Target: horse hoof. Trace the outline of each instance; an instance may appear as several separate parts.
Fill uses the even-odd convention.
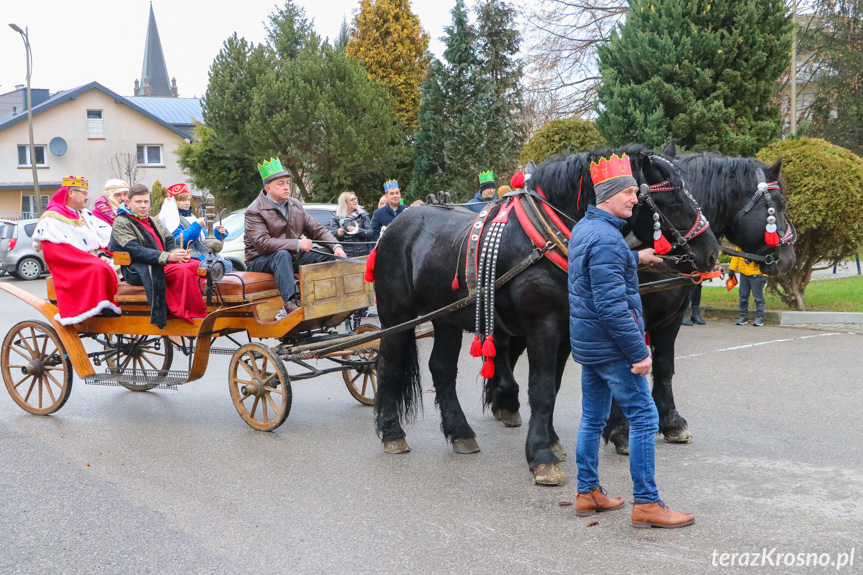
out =
[[[615,449],[618,454],[628,456],[629,454],[629,448],[628,444],[624,444],[620,445],[615,445]]]
[[[567,458],[567,453],[559,441],[556,441],[551,447],[552,452],[556,456],[559,461],[565,461]]]
[[[388,441],[384,442],[384,449],[385,453],[390,454],[402,454],[410,452],[410,448],[407,443],[405,439],[401,439],[397,440]]]
[[[471,454],[480,452],[480,448],[475,438],[462,438],[453,440],[452,447],[454,453],[461,454]]]
[[[664,434],[665,441],[669,443],[688,444],[692,442],[693,436],[691,432],[685,428],[674,435],[668,434]]]
[[[495,419],[501,420],[506,427],[520,427],[522,424],[522,419],[519,411],[512,411],[504,409],[499,409]]]
[[[534,469],[532,471],[534,478],[534,483],[538,485],[555,486],[563,486],[566,482],[566,477],[564,471],[560,468],[558,464],[540,464]]]

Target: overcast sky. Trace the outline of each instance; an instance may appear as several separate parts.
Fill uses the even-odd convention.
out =
[[[8,27],[8,22],[29,29],[34,65],[31,88],[48,88],[52,93],[96,81],[123,96],[131,96],[135,80],[140,78],[150,3],[146,0],[46,0],[27,2],[4,1],[0,13],[0,94],[13,90],[17,84],[25,84],[26,70],[24,45],[19,34]],[[263,22],[279,3],[274,0],[249,0],[213,3],[196,0],[154,0],[153,6],[170,77],[176,77],[180,97],[200,97],[206,90],[209,67],[224,42],[233,32],[255,43],[263,41],[265,33]],[[296,4],[304,7],[320,36],[335,38],[344,17],[350,23],[353,11],[359,6],[359,0],[296,0]],[[445,26],[450,24],[454,0],[413,0],[413,9],[431,38],[431,51],[440,57],[443,51],[439,39]]]

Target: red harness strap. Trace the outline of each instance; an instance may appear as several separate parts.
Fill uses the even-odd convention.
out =
[[[567,228],[554,210],[549,205],[544,202],[540,202],[544,211],[549,218],[568,240],[571,236],[571,231]],[[543,198],[548,199],[537,184],[536,189],[537,193]],[[580,180],[579,193],[577,203],[580,202],[581,188],[581,182]]]
[[[526,214],[524,208],[521,204],[521,200],[520,196],[515,196],[513,202],[517,218],[525,232],[537,247],[542,248],[546,247],[546,241],[535,227],[531,223]],[[564,271],[568,271],[568,260],[556,251],[552,250],[547,250],[543,254]]]

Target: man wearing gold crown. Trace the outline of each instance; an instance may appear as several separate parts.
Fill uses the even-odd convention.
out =
[[[62,325],[74,324],[99,314],[108,315],[119,315],[121,311],[115,300],[117,288],[117,276],[110,264],[111,256],[106,251],[111,233],[111,226],[96,218],[86,207],[88,200],[88,182],[84,178],[71,176],[63,179],[62,185],[52,197],[33,233],[33,248],[42,253],[54,280],[58,309],[55,319]]]
[[[630,423],[630,471],[633,482],[634,505],[632,512],[632,526],[643,528],[658,527],[667,528],[684,527],[694,523],[694,515],[671,511],[660,499],[655,481],[655,435],[658,431],[658,415],[646,376],[651,372],[652,362],[644,337],[644,325],[637,273],[638,264],[661,263],[651,247],[635,253],[629,249],[620,231],[638,201],[638,186],[632,174],[629,158],[625,155],[599,159],[599,163],[591,163],[591,174],[596,200],[573,230],[569,245],[570,336],[573,359],[582,365],[582,414],[577,441],[578,491],[576,499],[576,515],[586,516],[623,507],[622,497],[609,498],[600,485],[598,475],[598,459],[601,435],[610,412],[612,398],[616,399]]]
[[[489,203],[496,199],[496,185],[493,172],[490,170],[479,173],[479,182],[480,186],[478,191],[473,199],[469,201],[466,207],[470,210],[476,213],[480,213]]]
[[[258,165],[264,186],[257,198],[245,212],[245,234],[244,239],[246,264],[248,271],[270,273],[274,275],[285,306],[275,318],[279,320],[300,308],[296,292],[294,272],[302,265],[331,260],[332,256],[310,252],[314,241],[322,241],[333,247],[334,254],[341,257],[347,256],[334,236],[323,226],[305,212],[300,202],[291,196],[291,177],[277,157]]]
[[[372,228],[375,238],[379,237],[385,227],[389,225],[394,219],[406,209],[404,205],[400,203],[401,199],[399,184],[397,180],[387,180],[384,185],[386,204],[380,207],[373,213],[372,220]]]

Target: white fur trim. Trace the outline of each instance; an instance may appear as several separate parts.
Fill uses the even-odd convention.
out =
[[[41,251],[41,241],[47,241],[57,244],[67,244],[83,251],[90,252],[98,249],[107,247],[111,234],[111,226],[95,217],[86,209],[79,213],[85,225],[81,226],[73,225],[54,217],[41,217],[33,234],[33,248],[37,251]]]
[[[121,308],[107,300],[103,300],[97,304],[97,306],[92,309],[72,318],[61,318],[59,313],[55,314],[54,319],[63,326],[79,323],[85,320],[100,314],[102,310],[109,309],[121,315],[122,311]]]

